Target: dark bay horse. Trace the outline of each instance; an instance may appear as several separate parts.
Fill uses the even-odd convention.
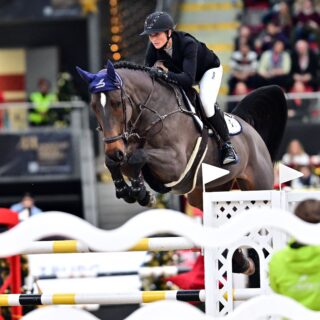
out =
[[[217,139],[208,138],[207,128],[201,130],[196,126],[180,90],[175,84],[159,79],[155,79],[150,76],[148,68],[121,61],[114,66],[109,60],[107,67],[96,74],[90,73],[78,68],[78,72],[89,85],[89,89],[92,94],[91,105],[99,124],[105,146],[106,165],[110,171],[116,188],[116,196],[128,202],[138,201],[142,206],[149,206],[154,199],[146,189],[144,181],[154,190],[161,193],[172,191],[179,194],[188,194],[189,204],[202,209],[202,179],[199,167],[202,162],[220,167],[220,159]],[[258,89],[244,98],[234,111],[234,116],[242,126],[242,132],[232,137],[232,143],[240,159],[239,164],[223,166],[231,173],[206,185],[207,191],[230,191],[235,182],[241,190],[269,190],[273,188],[273,162],[284,131],[287,117],[287,106],[283,91],[278,86],[269,86]],[[131,186],[125,181],[124,176],[129,178]]]

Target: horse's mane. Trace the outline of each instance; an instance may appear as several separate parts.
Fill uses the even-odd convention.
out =
[[[119,61],[121,62],[116,62],[114,65],[115,69],[126,69],[138,71],[143,71],[149,74],[149,76],[152,76],[151,72],[150,72],[152,68],[127,61]],[[162,82],[172,84],[177,84],[176,80],[175,82],[174,80],[161,78],[162,79],[156,78],[156,80],[160,80]]]
[[[131,62],[127,61],[120,61],[115,63],[114,66],[116,69],[125,68],[123,69],[137,70],[144,71],[149,73],[151,68]]]

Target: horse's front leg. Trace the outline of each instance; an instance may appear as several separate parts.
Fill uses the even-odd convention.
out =
[[[146,154],[143,149],[136,149],[128,158],[127,163],[129,170],[129,178],[131,182],[131,196],[135,198],[141,206],[145,206],[152,207],[155,205],[156,200],[154,195],[149,191],[147,191],[141,171],[143,166],[147,163],[147,158]]]
[[[107,167],[111,174],[116,190],[116,197],[119,199],[124,199],[127,203],[132,203],[136,202],[136,198],[131,195],[131,188],[125,181],[121,172],[120,165],[119,163],[113,160],[108,157],[106,157],[105,163]]]

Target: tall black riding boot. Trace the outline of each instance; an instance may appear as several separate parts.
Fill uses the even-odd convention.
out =
[[[231,143],[228,129],[224,118],[223,113],[220,109],[216,103],[215,108],[215,114],[211,117],[207,118],[210,126],[218,133],[223,143],[221,151],[221,156],[222,160],[221,161],[223,165],[232,164],[234,164],[238,162],[238,157]]]

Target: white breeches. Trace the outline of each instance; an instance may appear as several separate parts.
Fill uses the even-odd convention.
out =
[[[223,73],[223,69],[221,65],[219,67],[210,69],[204,74],[199,83],[200,91],[200,96],[206,116],[209,117],[213,116],[215,112],[214,106],[216,102],[221,83]]]

